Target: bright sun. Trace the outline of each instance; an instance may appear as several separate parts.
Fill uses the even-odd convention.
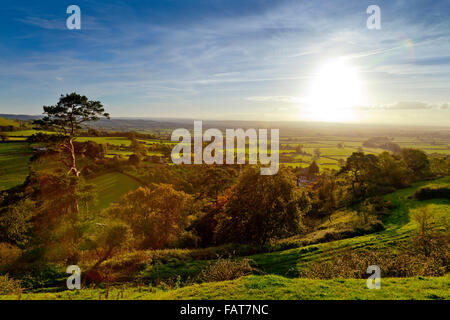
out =
[[[340,122],[351,121],[356,119],[355,107],[364,104],[365,100],[362,83],[355,68],[342,59],[337,59],[325,63],[314,77],[307,97],[307,103],[308,107],[307,116],[310,120],[319,121]]]

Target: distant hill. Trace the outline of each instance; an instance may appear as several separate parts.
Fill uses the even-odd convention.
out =
[[[96,122],[89,123],[89,127],[100,128],[106,130],[120,131],[141,130],[152,129],[156,128],[163,129],[177,128],[181,126],[179,122],[162,119],[155,120],[151,119],[127,118],[111,118],[111,120],[102,119]],[[18,124],[13,120],[28,121],[38,119],[43,116],[35,115],[1,114],[0,113],[0,117],[4,119],[5,123],[9,122]],[[192,121],[185,121],[186,126],[189,122],[192,126]]]
[[[91,127],[100,128],[104,130],[121,131],[127,131],[134,130],[136,131],[152,129],[172,129],[180,127],[180,124],[175,123],[162,120],[162,121],[147,119],[137,119],[115,118],[111,118],[110,120],[102,119],[98,121],[87,124]]]
[[[421,135],[432,136],[437,134],[441,137],[450,137],[450,129],[447,125],[442,127],[388,125],[360,124],[327,123],[296,121],[256,121],[222,120],[203,120],[203,130],[210,128],[217,128],[221,130],[229,128],[241,128],[245,129],[252,128],[278,128],[282,131],[282,135],[291,137],[305,135],[309,136],[314,135],[318,137],[327,135],[350,136],[369,138],[375,136],[409,136],[416,137]],[[109,120],[102,119],[96,122],[89,123],[89,127],[110,131],[151,131],[155,130],[167,134],[168,131],[178,128],[185,128],[189,130],[193,129],[194,119],[170,118],[158,118],[114,117]],[[5,119],[27,121],[38,119],[43,117],[39,115],[7,114],[0,114],[0,117]],[[200,117],[195,120],[202,120]]]
[[[38,119],[42,117],[38,115],[29,115],[11,114],[0,114],[0,117],[5,119],[16,120],[26,121],[31,120]]]

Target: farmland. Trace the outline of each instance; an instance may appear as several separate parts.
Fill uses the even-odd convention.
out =
[[[140,205],[162,205],[164,214],[177,196],[191,205],[187,208],[181,231],[176,233],[177,241],[169,242],[162,246],[148,248],[135,245],[133,250],[111,251],[96,265],[100,274],[108,274],[108,287],[103,281],[96,286],[87,286],[76,292],[62,291],[61,282],[65,275],[59,264],[52,265],[52,274],[47,284],[27,278],[25,288],[20,295],[4,295],[1,299],[163,299],[424,299],[449,299],[449,276],[441,271],[443,267],[439,265],[433,277],[418,273],[382,277],[382,290],[367,290],[364,279],[359,277],[317,278],[305,276],[318,264],[325,265],[337,257],[348,253],[365,255],[369,252],[399,254],[417,237],[418,223],[412,216],[416,210],[423,210],[433,216],[433,231],[445,232],[450,214],[450,202],[445,197],[419,201],[413,195],[422,188],[450,188],[450,179],[442,174],[426,173],[410,183],[406,171],[400,171],[406,164],[401,153],[385,158],[408,181],[404,185],[378,190],[380,180],[372,182],[378,205],[389,206],[388,214],[365,217],[365,210],[373,205],[352,198],[351,175],[344,176],[335,174],[355,152],[373,155],[372,160],[387,151],[385,147],[367,146],[368,136],[325,134],[281,135],[279,155],[287,186],[296,189],[289,196],[301,192],[310,205],[306,212],[314,212],[315,216],[308,216],[300,231],[276,238],[265,244],[251,244],[246,241],[227,243],[214,239],[205,246],[198,246],[199,236],[186,227],[197,228],[195,222],[201,221],[219,201],[235,191],[238,185],[247,182],[242,176],[251,170],[237,166],[173,166],[168,153],[175,143],[162,137],[146,136],[135,137],[131,132],[102,133],[98,136],[79,135],[74,140],[82,150],[77,156],[77,165],[81,170],[82,181],[93,188],[88,193],[95,199],[82,207],[81,219],[86,218],[86,230],[91,225],[106,227],[124,221],[113,221],[121,210],[127,210],[125,218],[152,211]],[[21,187],[30,172],[36,172],[45,178],[54,176],[65,181],[67,167],[61,153],[54,151],[59,146],[39,142],[27,143],[26,138],[40,131],[26,129],[7,132],[8,139],[0,144],[1,191],[13,188],[26,191],[35,189]],[[434,157],[445,162],[450,139],[439,135],[431,137],[425,136],[413,138],[406,135],[379,139],[391,142],[405,148],[411,147],[424,149],[423,158]],[[237,279],[205,281],[201,278],[207,268],[223,260],[248,261],[252,271]],[[295,186],[295,175],[301,171],[289,170],[283,167],[306,168],[316,161],[320,170],[317,174],[325,188],[327,179],[333,179],[334,186],[342,189],[334,191],[336,198],[326,198],[330,193],[329,189],[317,190],[321,184],[312,184],[305,189]],[[96,228],[81,250],[84,261],[80,262],[83,271],[92,266],[99,251],[90,247],[100,229]],[[157,187],[167,198],[158,202],[140,203]],[[343,204],[332,207],[327,216],[313,208],[325,204],[325,199]],[[137,228],[153,227],[145,215],[140,222],[133,225]],[[385,179],[386,174],[368,174],[367,179]],[[252,206],[257,206],[267,193],[263,191]],[[237,206],[238,210],[254,199],[250,198]],[[249,190],[266,185],[254,183]],[[258,149],[246,149],[246,153],[256,153]],[[19,202],[17,212],[27,204]],[[315,198],[313,193],[321,191],[320,198]],[[232,233],[231,229],[226,231],[226,238]],[[132,200],[137,194],[139,201]],[[258,173],[255,182],[261,179]],[[151,230],[158,233],[159,227]],[[54,241],[48,246],[57,246]]]
[[[386,150],[379,148],[369,148],[362,146],[366,138],[356,138],[352,136],[337,136],[331,135],[291,137],[282,135],[280,139],[280,164],[291,167],[307,167],[314,159],[321,170],[328,169],[338,170],[343,161],[354,152],[362,151],[368,154],[379,154]],[[24,141],[28,136],[40,132],[48,134],[53,132],[28,129],[5,133],[10,137],[10,142],[19,142],[14,145],[0,144],[0,154],[5,164],[4,175],[0,182],[1,188],[9,188],[21,183],[26,176],[29,169],[28,160],[32,151]],[[450,139],[442,138],[431,138],[418,140],[414,138],[401,137],[395,137],[393,141],[397,143],[402,147],[412,147],[421,149],[430,154],[438,154],[445,156],[450,154]],[[74,140],[79,142],[92,141],[101,144],[108,145],[106,157],[112,158],[116,156],[127,159],[134,152],[129,149],[131,142],[127,137],[91,137],[81,136]],[[165,145],[172,146],[177,143],[161,139],[138,139],[139,143],[151,148],[145,154],[156,156],[163,156],[160,147]],[[295,148],[300,145],[303,153],[296,152]]]

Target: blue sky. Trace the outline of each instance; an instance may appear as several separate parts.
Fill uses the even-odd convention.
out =
[[[139,1],[19,1],[2,1],[0,12],[0,113],[41,114],[42,105],[54,104],[62,93],[77,92],[102,101],[112,116],[155,117],[184,117],[200,119],[291,120],[306,120],[302,103],[308,87],[321,65],[329,59],[344,57],[358,70],[367,97],[365,105],[358,106],[357,122],[448,124],[450,110],[450,1],[313,0],[303,1],[281,0]],[[67,18],[66,9],[71,3],[81,7],[82,30],[67,30],[65,23]],[[366,8],[373,3],[381,7],[381,30],[366,29]]]

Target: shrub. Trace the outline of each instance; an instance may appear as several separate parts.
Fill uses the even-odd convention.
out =
[[[19,272],[13,271],[18,274],[14,276],[21,279],[22,287],[32,289],[54,287],[59,287],[63,285],[68,276],[64,269],[58,266],[54,265],[48,265],[30,264],[32,265],[23,266],[24,270],[20,270]]]
[[[240,277],[252,274],[255,269],[250,265],[250,260],[248,259],[235,260],[229,259],[222,259],[222,258],[211,264],[205,269],[201,272],[199,276],[199,280],[203,282],[210,282],[231,280],[236,279]]]
[[[411,244],[411,249],[413,253],[424,255],[429,258],[433,260],[442,260],[442,264],[450,265],[450,233],[429,232],[427,233],[421,233],[413,238]]]
[[[7,243],[0,243],[0,265],[5,265],[14,263],[20,256],[22,251],[18,248]]]
[[[384,200],[382,197],[373,197],[364,201],[364,205],[366,211],[367,210],[369,214],[376,217],[380,219],[382,219],[389,215],[392,209],[395,207],[393,203],[389,201]]]
[[[4,275],[0,275],[0,295],[18,294],[22,292],[21,283],[19,280],[15,280],[11,278],[10,279],[8,274]]]
[[[179,236],[176,242],[175,243],[175,247],[178,248],[197,248],[198,246],[199,241],[199,237],[189,231],[183,231]]]
[[[28,199],[25,199],[17,202],[13,205],[8,206],[2,209],[0,213],[0,242],[3,241],[15,244],[16,245],[22,247],[26,245],[30,239],[32,226],[31,220],[34,214],[34,202]]]
[[[437,199],[441,198],[446,199],[450,199],[450,188],[446,187],[425,187],[416,191],[414,195],[415,198],[421,201],[426,200],[433,199]]]
[[[412,211],[411,215],[413,219],[418,225],[420,234],[423,235],[428,234],[432,229],[433,225],[435,221],[435,217],[430,207],[420,207],[420,208],[413,210]]]
[[[92,250],[96,256],[96,263],[90,268],[94,270],[104,262],[119,252],[124,249],[128,249],[131,241],[132,241],[132,237],[130,229],[128,226],[120,223],[111,223],[105,227],[100,233],[96,234],[94,238],[87,240],[86,244],[88,249]]]
[[[300,271],[300,277],[320,279],[343,278],[367,278],[366,270],[368,266],[373,265],[380,266],[382,277],[401,277],[424,276],[442,276],[450,271],[450,243],[448,234],[434,234],[427,239],[427,248],[430,249],[428,255],[423,253],[423,239],[419,236],[414,238],[410,246],[404,251],[397,253],[390,251],[367,250],[355,251],[348,251],[338,254],[331,252],[332,259],[325,261],[315,261],[308,264],[305,269]]]

